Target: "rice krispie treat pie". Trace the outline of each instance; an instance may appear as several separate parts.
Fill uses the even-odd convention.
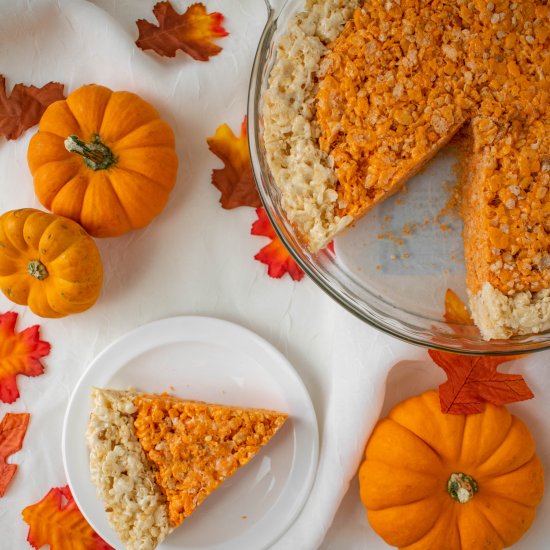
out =
[[[289,126],[281,113],[300,105],[294,91],[284,91],[285,79],[294,78],[284,58],[291,46],[281,42],[264,105],[265,140],[269,160],[288,217],[313,251],[323,248],[333,236],[397,190],[448,142],[459,129],[467,125],[471,138],[471,152],[467,159],[470,177],[464,188],[464,232],[467,279],[472,316],[486,339],[537,332],[550,328],[550,172],[550,9],[544,0],[495,1],[437,0],[367,0],[345,22],[321,15],[337,10],[346,15],[356,2],[309,1],[307,10],[292,22],[287,35],[295,37],[301,28],[317,39],[319,57],[306,59],[309,87],[299,84],[307,110],[307,124]],[[320,29],[328,24],[338,36],[329,44],[322,41]]]

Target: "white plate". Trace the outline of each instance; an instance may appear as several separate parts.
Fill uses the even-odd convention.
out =
[[[85,432],[91,405],[90,391],[93,386],[120,389],[134,387],[139,390],[157,393],[168,392],[176,396],[216,403],[280,410],[289,414],[289,419],[268,445],[246,466],[241,469],[204,501],[194,514],[169,536],[158,549],[199,550],[264,549],[274,543],[294,521],[309,494],[316,470],[318,454],[318,431],[314,409],[305,386],[286,358],[267,342],[248,330],[225,321],[202,317],[175,317],[154,322],[136,329],[120,338],[95,358],[79,381],[69,402],[63,428],[63,460],[70,488],[81,511],[98,534],[115,548],[122,548],[118,538],[109,525],[90,478],[88,452],[85,443]]]

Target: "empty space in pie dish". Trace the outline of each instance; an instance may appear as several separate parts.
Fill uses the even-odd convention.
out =
[[[467,303],[462,232],[462,223],[458,205],[449,206],[456,194],[458,184],[455,169],[460,157],[453,144],[445,148],[397,193],[372,209],[353,226],[335,239],[335,262],[353,280],[371,294],[399,309],[427,319],[441,320],[444,308],[445,292],[449,287]]]

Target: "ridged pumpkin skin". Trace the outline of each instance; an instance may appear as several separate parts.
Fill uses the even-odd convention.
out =
[[[35,314],[44,317],[59,317],[84,311],[95,303],[101,290],[103,274],[101,258],[94,240],[75,222],[66,218],[32,209],[8,211],[0,217],[0,288],[9,299],[20,305],[28,305]]]
[[[86,85],[69,94],[66,99],[51,104],[42,116],[38,131],[29,142],[28,163],[33,176],[36,195],[45,207],[55,213],[78,221],[93,237],[114,237],[145,226],[162,211],[175,184],[178,162],[173,131],[152,106],[135,94],[123,91],[115,92],[100,85]],[[92,153],[81,151],[76,140],[95,149]],[[97,154],[105,161],[92,162]]]
[[[536,454],[534,441],[525,425],[505,408],[488,405],[483,413],[470,415],[454,415],[441,413],[437,391],[430,391],[402,402],[377,424],[366,447],[365,459],[359,470],[360,495],[372,527],[387,543],[403,550],[498,550],[513,544],[528,530],[535,516],[535,509],[542,497],[544,485],[542,464]],[[453,499],[446,489],[452,473],[468,474],[477,482],[477,491],[465,504]]]

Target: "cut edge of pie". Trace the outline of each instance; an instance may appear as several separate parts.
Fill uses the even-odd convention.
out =
[[[476,294],[469,291],[469,303],[472,316],[482,335],[485,340],[496,339],[507,339],[514,335],[536,334],[550,329],[550,289],[545,289],[534,294],[528,291],[516,293],[512,296],[507,296],[494,287],[490,282],[485,282]]]
[[[109,523],[127,548],[133,550],[152,550],[186,518],[193,513],[200,503],[238,469],[249,462],[287,420],[288,415],[271,410],[236,407],[185,400],[170,396],[92,388],[92,409],[87,429],[86,439],[90,454],[90,473],[99,497],[104,505]]]
[[[521,290],[517,290],[518,269],[513,265],[511,253],[515,251],[509,243],[493,242],[503,237],[499,231],[492,234],[483,227],[483,220],[498,219],[498,207],[491,206],[493,194],[490,185],[490,176],[506,181],[507,169],[495,167],[495,152],[487,148],[475,152],[472,138],[470,151],[464,151],[463,160],[470,176],[465,179],[463,187],[462,217],[464,224],[464,246],[468,295],[471,314],[484,339],[506,339],[515,335],[536,334],[550,329],[550,289],[547,282],[548,259],[544,255],[543,241],[531,242],[531,256],[540,255],[539,270],[530,270],[528,281]],[[524,220],[520,216],[505,218],[501,223],[511,223],[512,219],[516,225],[503,235],[515,232],[528,236],[527,224],[531,223],[535,215],[529,216]],[[535,196],[544,185],[545,173],[541,172],[532,178],[530,195]],[[503,201],[512,200],[503,193],[511,189],[520,196],[528,194],[512,187],[502,186],[500,193]],[[498,244],[504,254],[496,258],[492,251]],[[506,265],[507,258],[511,264]]]

